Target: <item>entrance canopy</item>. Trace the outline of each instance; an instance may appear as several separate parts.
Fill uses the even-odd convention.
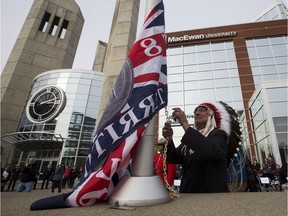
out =
[[[27,132],[19,132],[7,134],[2,137],[2,139],[10,143],[15,145],[16,147],[17,148],[23,151],[27,151],[46,150],[61,150],[64,140],[60,134],[56,134],[47,132],[40,132],[31,131]]]

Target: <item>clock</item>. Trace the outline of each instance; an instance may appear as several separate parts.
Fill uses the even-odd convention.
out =
[[[56,86],[47,86],[45,87],[40,89],[36,92],[34,93],[30,99],[27,104],[26,110],[26,114],[29,120],[34,123],[42,123],[50,121],[55,118],[61,113],[64,108],[66,104],[66,99],[65,92],[60,88]]]

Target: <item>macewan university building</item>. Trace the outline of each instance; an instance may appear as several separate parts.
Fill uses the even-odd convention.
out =
[[[198,103],[222,100],[237,110],[243,131],[243,146],[247,155],[251,160],[256,158],[261,164],[268,155],[272,155],[276,162],[280,165],[287,161],[287,65],[287,8],[278,1],[274,6],[255,22],[241,24],[167,33],[168,102],[168,115],[172,113],[172,107],[179,107],[184,110],[191,125],[194,125],[193,112]],[[34,77],[26,103],[16,131],[1,135],[4,141],[15,147],[6,161],[2,161],[3,166],[6,162],[11,164],[24,163],[29,156],[34,156],[37,160],[41,161],[40,170],[48,163],[57,163],[63,161],[71,165],[82,166],[89,150],[89,144],[92,140],[100,98],[101,89],[104,82],[101,73],[91,71],[66,69],[58,68],[48,68],[44,71],[38,71]],[[55,91],[60,96],[57,113],[42,120],[34,119],[33,109],[28,110],[33,105],[33,101],[45,94],[51,94]],[[166,120],[165,109],[159,111],[155,140],[160,138],[163,125]],[[175,143],[179,143],[183,134],[182,129],[176,122],[173,126]],[[25,135],[33,135],[33,139],[25,138]],[[51,142],[43,142],[46,135]],[[98,89],[97,92],[90,92],[94,89]],[[69,25],[65,27],[69,30]],[[49,61],[44,63],[49,65]],[[39,145],[43,145],[40,149]]]
[[[249,157],[258,159],[262,163],[265,157],[272,155],[277,163],[281,164],[287,160],[287,19],[280,20],[258,22],[235,25],[168,33],[167,38],[168,48],[167,52],[168,60],[168,112],[172,113],[172,107],[183,107],[191,125],[193,122],[193,111],[199,103],[222,100],[237,110],[242,125],[243,135],[243,144]],[[174,127],[177,132],[173,134],[179,142],[183,134],[181,127],[175,123]],[[164,124],[165,116],[164,111],[160,113],[159,127]]]

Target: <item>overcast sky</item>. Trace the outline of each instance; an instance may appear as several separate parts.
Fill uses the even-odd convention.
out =
[[[273,4],[274,0],[198,0],[164,0],[165,12],[166,32],[171,32],[229,25],[249,22]],[[78,69],[86,69],[91,70],[92,68],[98,40],[108,42],[112,18],[114,12],[116,0],[76,0],[82,11],[85,21],[81,37],[74,62],[73,68]],[[13,47],[24,22],[34,0],[1,0],[1,74]],[[145,5],[146,1],[141,0],[138,28],[139,29],[143,22]]]

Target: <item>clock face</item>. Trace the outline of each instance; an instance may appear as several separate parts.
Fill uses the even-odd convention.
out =
[[[66,97],[64,92],[61,88],[54,86],[47,86],[37,91],[30,99],[27,105],[26,109],[26,113],[29,120],[34,123],[42,123],[47,122],[53,119],[58,116],[65,106],[66,104]]]

